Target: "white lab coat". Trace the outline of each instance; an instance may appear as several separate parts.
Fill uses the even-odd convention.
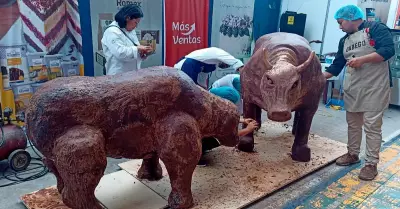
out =
[[[236,70],[240,67],[244,66],[241,60],[237,59],[227,52],[219,48],[214,47],[210,47],[208,48],[207,48],[196,50],[185,56],[186,58],[190,58],[207,64],[214,64],[216,65],[222,62],[232,67]],[[186,59],[183,59],[173,66],[176,68],[180,70],[182,66]]]
[[[136,70],[140,68],[142,59],[141,59],[137,48],[130,39],[134,41],[136,45],[140,45],[139,41],[136,34],[135,29],[129,32],[125,29],[121,28],[130,38],[126,37],[124,33],[120,29],[116,27],[109,27],[104,33],[101,41],[103,50],[106,60],[106,64],[105,64],[107,75],[113,75]],[[110,25],[114,25],[118,26],[117,22],[113,21]]]

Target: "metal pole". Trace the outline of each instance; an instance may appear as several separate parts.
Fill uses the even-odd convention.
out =
[[[325,43],[325,37],[327,25],[327,23],[329,16],[329,12],[331,0],[328,0],[327,8],[326,13],[325,19],[323,32],[322,37],[322,43],[320,49],[320,53],[318,54],[322,55],[323,51],[323,47]]]

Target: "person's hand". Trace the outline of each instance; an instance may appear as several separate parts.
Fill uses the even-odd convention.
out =
[[[324,74],[325,79],[328,79],[334,76],[330,73],[325,71],[324,73],[323,71],[323,76]]]
[[[249,130],[253,131],[259,127],[258,123],[255,121],[251,121],[253,122],[248,123],[246,128],[251,129]]]
[[[348,61],[346,65],[352,68],[360,68],[364,63],[364,61],[362,57],[357,57],[359,58],[352,58],[352,59]]]
[[[138,50],[140,54],[147,54],[151,52],[152,51],[152,47],[148,46],[139,45],[138,47],[137,45]]]
[[[245,118],[247,119],[244,119],[243,123],[247,125],[252,122],[254,122],[256,121],[250,118]]]

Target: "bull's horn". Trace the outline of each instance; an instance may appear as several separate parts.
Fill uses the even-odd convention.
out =
[[[315,53],[313,50],[310,54],[310,55],[306,61],[300,65],[296,67],[296,70],[300,72],[301,72],[308,68],[311,63],[314,59],[315,55]]]
[[[268,53],[266,49],[267,48],[263,48],[263,58],[265,65],[266,68],[268,69],[272,69],[272,66],[268,60]]]

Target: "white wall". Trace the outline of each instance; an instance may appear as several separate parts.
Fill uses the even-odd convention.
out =
[[[322,54],[328,53],[331,52],[336,52],[338,48],[338,46],[340,39],[346,34],[340,30],[337,22],[334,18],[335,12],[341,8],[341,7],[346,5],[351,4],[357,5],[357,0],[331,0],[329,10],[327,14],[328,16],[326,29],[324,42],[323,45],[323,49]]]
[[[394,24],[395,24],[397,8],[399,1],[397,0],[391,0],[391,4],[390,6],[388,18],[387,22],[387,26],[390,28],[393,28]]]
[[[282,0],[281,7],[281,14],[285,13],[286,11],[290,11],[307,14],[306,22],[305,31],[304,37],[309,41],[314,40],[322,40],[326,12],[327,8],[328,0]],[[311,45],[313,49],[318,54],[320,50],[321,44],[317,44],[313,43]],[[348,0],[333,0],[336,1],[350,1]]]

